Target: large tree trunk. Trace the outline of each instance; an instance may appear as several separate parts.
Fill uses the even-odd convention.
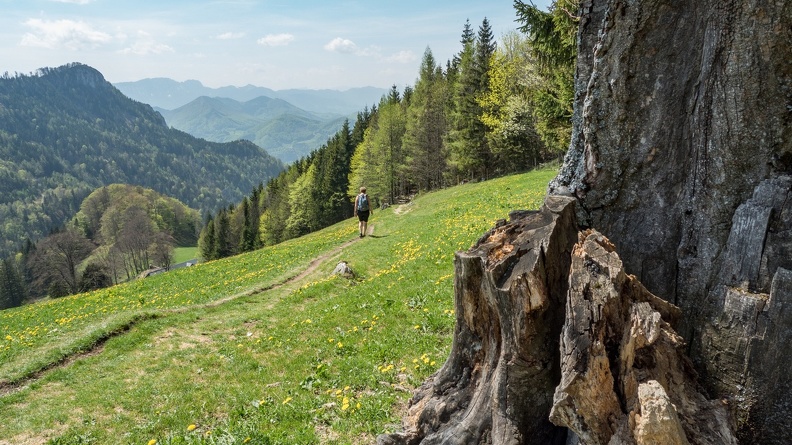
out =
[[[690,344],[692,356],[712,396],[729,399],[737,411],[742,443],[792,444],[792,430],[786,427],[792,417],[792,389],[786,377],[792,365],[791,354],[772,353],[792,339],[792,281],[788,269],[792,269],[792,178],[792,27],[792,2],[781,0],[714,0],[692,1],[583,1],[573,140],[561,171],[549,191],[579,197],[581,221],[605,234],[615,243],[629,273],[635,273],[648,289],[682,308],[681,333]]]
[[[792,356],[783,350],[792,338],[792,62],[792,2],[785,0],[705,0],[687,3],[656,0],[582,0],[573,137],[564,165],[550,186],[546,209],[492,230],[470,252],[457,254],[455,292],[458,317],[453,349],[444,367],[413,397],[404,432],[378,438],[380,443],[508,443],[543,444],[566,440],[568,444],[735,443],[730,419],[736,419],[741,444],[792,444],[792,389],[788,377]],[[597,229],[614,243],[589,233],[572,252],[569,244],[578,227],[568,215],[574,202],[579,224]],[[697,370],[706,393],[698,391]],[[671,328],[678,316],[678,334]],[[662,302],[653,293],[678,307]]]

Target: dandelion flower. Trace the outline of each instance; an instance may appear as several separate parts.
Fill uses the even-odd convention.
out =
[[[287,397],[287,398],[281,403],[285,405],[285,404],[289,403],[292,399],[292,397]]]
[[[188,431],[193,431],[198,427],[194,424],[190,424],[187,428]]]
[[[155,445],[157,444],[157,440],[156,439],[152,439],[148,441],[147,445]]]

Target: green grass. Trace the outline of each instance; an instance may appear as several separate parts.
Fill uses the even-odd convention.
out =
[[[349,220],[314,234],[252,253],[168,273],[111,289],[0,312],[0,381],[24,383],[0,394],[0,444],[48,443],[53,444],[212,444],[372,443],[377,434],[398,429],[410,391],[441,366],[450,348],[455,319],[453,300],[453,253],[467,248],[512,208],[538,208],[553,170],[545,170],[429,193],[400,208],[373,212],[374,236],[356,240],[356,222]],[[109,335],[100,350],[25,380],[45,367],[91,347]],[[358,274],[355,280],[332,277],[331,270],[343,258]],[[306,269],[313,258],[322,258],[317,268],[303,278],[256,294]]]
[[[172,263],[177,264],[191,260],[199,258],[200,254],[199,255],[198,247],[179,247],[174,249],[174,255]]]

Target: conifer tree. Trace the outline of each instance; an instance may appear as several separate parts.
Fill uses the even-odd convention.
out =
[[[199,248],[200,254],[204,261],[208,261],[216,259],[215,254],[215,236],[214,219],[211,214],[207,214],[206,222],[199,237]]]
[[[7,258],[0,262],[0,309],[20,306],[26,297],[26,291],[22,274],[19,264],[15,258]]]
[[[408,108],[405,132],[403,143],[410,180],[422,190],[429,190],[441,186],[446,164],[446,159],[444,139],[447,131],[446,98],[446,85],[442,70],[437,66],[432,51],[428,47],[424,54],[417,83]]]
[[[220,210],[215,219],[215,235],[213,253],[213,257],[217,259],[230,256],[234,253],[231,232],[230,218],[229,217],[228,212],[225,208]]]
[[[255,227],[257,227],[258,223],[254,222],[250,202],[247,197],[244,197],[238,211],[241,213],[242,224],[239,245],[239,252],[248,252],[253,250],[255,245],[255,238],[256,232]]]
[[[496,47],[489,22],[485,17],[475,39],[470,26],[467,22],[462,36],[463,48],[459,56],[458,72],[456,76],[454,126],[448,138],[454,154],[453,162],[459,174],[472,178],[484,178],[488,177],[491,160],[491,154],[486,138],[486,128],[481,120],[482,112],[478,99],[487,92],[489,82],[487,78],[491,57]]]

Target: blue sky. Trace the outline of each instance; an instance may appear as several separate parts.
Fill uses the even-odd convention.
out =
[[[491,22],[496,39],[517,27],[512,0],[481,1],[461,0],[339,1],[257,0],[0,0],[0,72],[28,73],[42,67],[53,67],[72,62],[86,63],[101,71],[109,82],[136,81],[144,78],[167,77],[180,81],[195,79],[210,87],[254,85],[272,88],[344,89],[363,86],[388,87],[394,84],[400,87],[414,83],[424,50],[430,47],[436,59],[444,62],[460,50],[459,40],[466,18],[477,29],[485,16]],[[534,3],[546,10],[550,0],[541,0]]]

